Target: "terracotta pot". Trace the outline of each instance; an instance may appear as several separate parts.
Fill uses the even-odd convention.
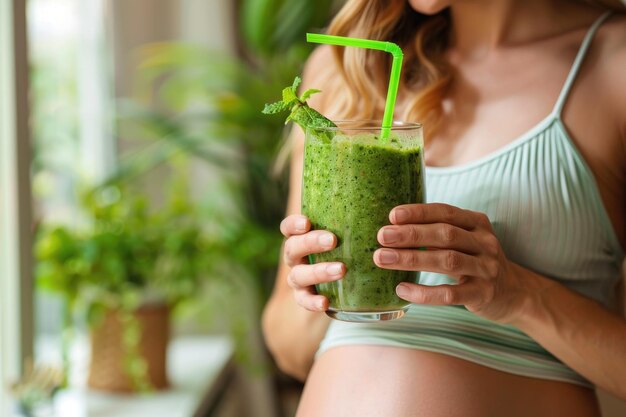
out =
[[[125,373],[123,365],[125,354],[122,343],[123,328],[115,311],[109,311],[102,322],[91,330],[91,359],[88,383],[89,388],[119,392],[131,392],[135,390],[131,380]],[[166,371],[167,346],[169,338],[169,310],[166,305],[159,304],[140,307],[134,314],[138,321],[141,329],[141,336],[138,348],[147,363],[147,378],[154,389],[162,389],[168,386]]]

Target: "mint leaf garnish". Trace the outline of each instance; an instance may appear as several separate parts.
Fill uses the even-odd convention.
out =
[[[308,89],[300,96],[300,100],[301,102],[305,102],[311,95],[322,92],[318,89]]]
[[[289,110],[289,105],[282,101],[270,104],[266,104],[262,112],[265,114],[274,114],[283,112]]]
[[[265,114],[274,114],[286,111],[291,111],[285,122],[293,121],[300,125],[303,129],[310,128],[337,127],[332,121],[322,115],[314,109],[308,106],[307,101],[312,95],[322,91],[315,89],[307,89],[299,98],[297,95],[297,89],[301,82],[300,77],[296,77],[292,85],[283,89],[282,94],[282,100],[271,104],[266,104],[262,112]]]

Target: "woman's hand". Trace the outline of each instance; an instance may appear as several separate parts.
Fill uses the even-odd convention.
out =
[[[487,216],[483,214],[444,204],[433,203],[429,204],[414,204],[395,207],[389,214],[392,225],[381,228],[378,234],[378,240],[384,247],[374,252],[374,262],[381,268],[402,270],[427,271],[445,274],[457,280],[459,284],[430,286],[407,283],[400,284],[396,289],[398,296],[417,304],[450,305],[462,305],[478,315],[497,322],[509,323],[515,320],[533,290],[534,285],[519,278],[518,266],[507,260]],[[417,250],[424,247],[428,250]]]
[[[345,264],[338,262],[308,264],[306,257],[311,254],[315,254],[329,251],[335,248],[337,241],[335,235],[330,232],[321,230],[310,231],[310,223],[307,217],[300,215],[290,215],[281,222],[280,229],[282,234],[287,238],[284,244],[283,253],[284,262],[291,268],[287,278],[289,286],[293,289],[295,298],[297,303],[308,310],[316,312],[322,312],[328,309],[328,299],[324,296],[316,294],[314,285],[322,283],[335,281],[343,277],[345,273]]]

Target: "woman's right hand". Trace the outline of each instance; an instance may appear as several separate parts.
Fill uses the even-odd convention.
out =
[[[286,238],[283,249],[283,257],[285,262],[291,269],[287,277],[288,284],[293,290],[296,302],[309,311],[320,312],[326,311],[329,307],[328,300],[325,296],[317,294],[314,286],[317,284],[335,281],[340,279],[344,276],[346,269],[344,264],[340,262],[329,262],[313,264],[308,264],[307,255],[330,251],[335,248],[337,241],[336,237],[333,233],[322,230],[316,230],[310,231],[310,220],[304,215],[290,215],[281,222],[280,228],[281,232]]]

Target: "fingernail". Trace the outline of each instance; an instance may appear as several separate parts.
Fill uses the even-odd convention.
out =
[[[399,297],[403,298],[409,296],[410,292],[410,290],[406,285],[400,284],[396,287],[396,293]]]
[[[318,242],[321,246],[326,247],[331,247],[333,243],[333,236],[330,234],[326,233],[321,235],[318,238]]]
[[[382,234],[382,236],[384,243],[394,243],[398,240],[399,236],[399,234],[396,230],[389,228],[384,228]]]
[[[301,232],[305,231],[306,229],[307,223],[307,219],[303,217],[300,217],[302,218],[299,218],[295,221],[295,225],[296,231]]]
[[[379,262],[382,264],[388,264],[395,263],[398,259],[398,255],[396,251],[392,250],[382,249],[379,253]]]
[[[406,209],[400,208],[398,208],[394,210],[394,212],[393,216],[396,223],[401,223],[407,221],[409,218],[409,213]]]
[[[318,309],[323,310],[325,309],[325,305],[323,304],[325,304],[324,300],[321,300],[316,303]]]
[[[326,271],[329,275],[334,276],[340,276],[342,273],[342,265],[338,263],[333,263],[335,264],[330,264],[326,269]]]

